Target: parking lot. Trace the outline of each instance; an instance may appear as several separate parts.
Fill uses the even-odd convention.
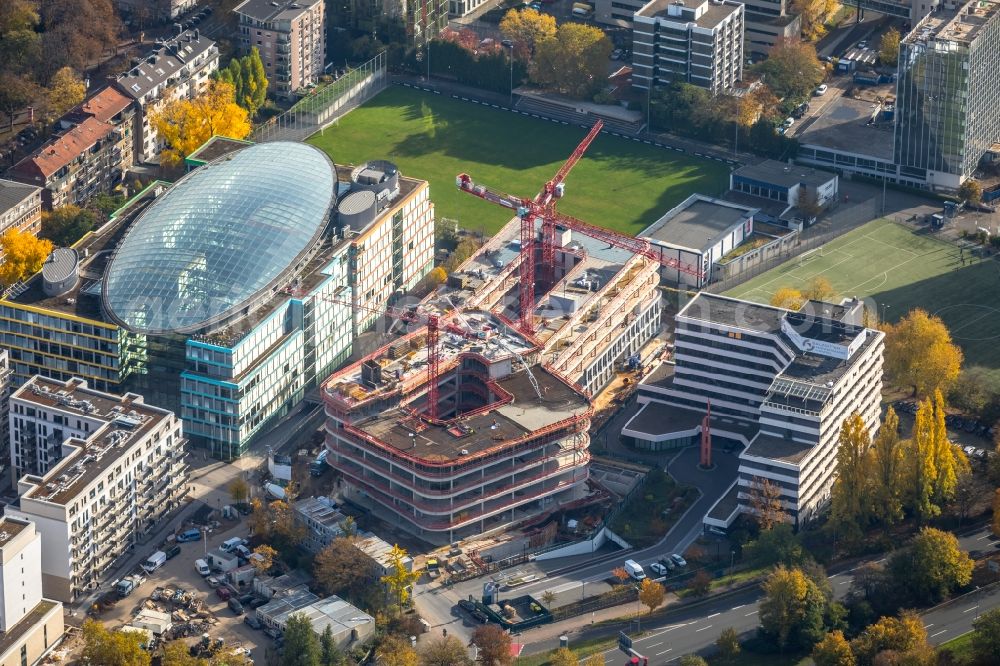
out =
[[[244,615],[236,615],[195,569],[195,560],[204,558],[206,552],[218,548],[226,539],[237,536],[245,537],[247,533],[246,521],[242,519],[238,521],[224,520],[219,528],[208,532],[207,539],[179,544],[181,552],[156,571],[146,576],[147,580],[112,608],[102,613],[98,618],[112,628],[129,624],[137,611],[145,605],[156,604],[166,611],[177,609],[175,605],[161,601],[147,603],[156,588],[180,588],[204,602],[204,609],[210,616],[207,630],[212,640],[222,638],[227,649],[241,647],[249,649],[251,657],[258,663],[266,663],[266,652],[272,645],[272,641],[260,631],[252,629],[244,623]],[[193,644],[199,639],[200,633],[184,640]],[[155,551],[156,547],[150,547],[148,555]]]

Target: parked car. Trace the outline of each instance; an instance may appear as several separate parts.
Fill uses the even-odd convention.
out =
[[[657,577],[662,577],[667,574],[667,570],[665,566],[657,562],[649,564],[649,568],[653,575]]]
[[[622,54],[622,50],[620,49],[614,49],[612,53],[611,54],[611,59],[614,60],[618,60],[621,58]]]
[[[687,563],[685,559],[679,554],[674,553],[670,556],[673,561],[678,567],[686,567]]]
[[[263,630],[266,635],[273,639],[278,639],[282,637],[282,633],[279,629],[269,626],[265,626]]]
[[[676,567],[676,565],[669,556],[665,555],[658,560],[658,563],[662,565],[666,568],[668,572],[673,571]]]
[[[244,614],[244,610],[243,606],[238,599],[232,597],[228,599],[228,606],[235,614],[240,615]]]
[[[248,614],[244,618],[244,623],[248,626],[253,629],[258,630],[262,628],[262,624],[255,615]]]
[[[861,49],[865,49],[869,46],[867,40],[862,40],[857,43],[857,48]]]
[[[219,599],[226,601],[230,599],[231,595],[231,591],[226,587],[221,586],[216,588],[216,594]]]
[[[796,120],[792,117],[788,117],[783,121],[782,126],[786,128],[789,128],[794,125],[795,121]]]
[[[181,553],[181,547],[176,544],[166,549],[165,553],[168,560],[171,559]]]
[[[198,574],[204,577],[209,575],[212,572],[207,561],[200,558],[195,561],[194,565],[196,570]],[[218,587],[216,585],[212,587]]]
[[[814,96],[821,96],[825,94],[828,90],[828,84],[820,84],[814,91]]]
[[[471,613],[472,618],[478,622],[483,624],[488,623],[489,619],[487,615],[481,611],[476,610]]]
[[[179,543],[191,542],[200,540],[202,538],[201,529],[193,528],[185,531],[176,536],[176,541]]]
[[[458,605],[464,610],[471,612],[477,610],[476,604],[472,601],[468,599],[459,599]]]

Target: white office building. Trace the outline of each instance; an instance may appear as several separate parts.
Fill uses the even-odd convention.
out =
[[[792,522],[807,522],[827,503],[835,476],[837,440],[844,420],[857,411],[873,435],[878,428],[882,375],[883,332],[861,326],[862,303],[850,299],[839,305],[812,301],[796,312],[702,292],[677,314],[675,365],[650,377],[640,389],[639,401],[646,404],[622,431],[638,447],[660,450],[693,444],[701,434],[703,418],[710,401],[713,444],[741,446],[739,479],[730,492],[729,503],[747,512],[751,489],[766,479],[780,489],[782,504]],[[739,511],[734,511],[709,524],[727,528]]]
[[[744,5],[730,0],[653,0],[634,13],[633,21],[633,85],[641,89],[678,82],[685,82],[705,88],[714,94],[731,89],[742,77],[744,21]]]
[[[61,382],[36,376],[11,397],[10,438],[25,460],[37,460],[38,472],[28,469],[18,482],[18,500],[5,508],[5,515],[33,522],[41,536],[41,573],[43,589],[47,597],[70,603],[99,585],[101,575],[181,500],[188,479],[181,423],[172,412],[145,404],[137,393],[117,396],[88,389],[85,381],[78,379]],[[33,442],[45,442],[44,457],[31,458],[28,451]],[[53,443],[62,436],[59,448]]]

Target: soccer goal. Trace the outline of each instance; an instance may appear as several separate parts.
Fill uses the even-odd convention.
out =
[[[818,247],[800,254],[798,260],[798,265],[801,266],[805,264],[809,261],[815,258],[824,256],[824,248],[822,245]]]

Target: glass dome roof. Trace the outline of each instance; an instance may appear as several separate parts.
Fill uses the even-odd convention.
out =
[[[251,146],[206,165],[185,176],[155,202],[134,222],[112,259],[104,281],[104,305],[110,316],[128,329],[142,333],[196,332],[229,320],[257,294],[275,286],[306,256],[321,236],[333,201],[336,178],[334,166],[322,151],[304,143],[276,142]]]

